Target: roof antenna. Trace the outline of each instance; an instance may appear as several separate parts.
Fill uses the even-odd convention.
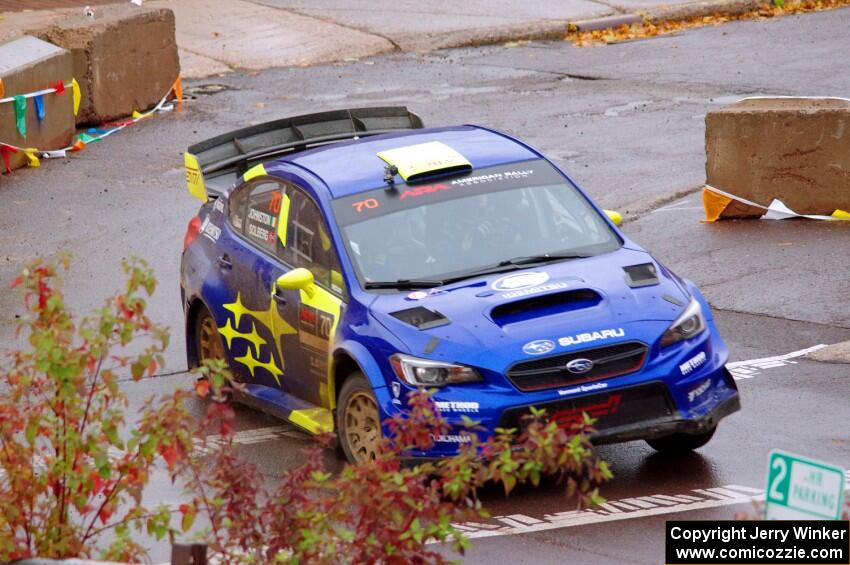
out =
[[[388,185],[387,189],[395,189],[395,177],[398,173],[398,168],[394,165],[387,164],[384,169],[384,180]]]

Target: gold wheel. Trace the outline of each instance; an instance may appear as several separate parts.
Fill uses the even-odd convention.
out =
[[[206,359],[217,359],[222,360],[225,358],[223,345],[214,320],[208,312],[204,312],[197,331],[198,359],[199,363],[203,363]]]
[[[349,397],[345,406],[344,417],[344,428],[345,438],[351,456],[357,465],[368,461],[374,460],[377,456],[380,446],[381,431],[377,405],[372,395],[364,391],[356,391]]]

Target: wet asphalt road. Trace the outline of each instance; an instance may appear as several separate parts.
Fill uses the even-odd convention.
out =
[[[0,177],[0,280],[8,282],[29,259],[71,249],[76,259],[67,279],[67,295],[80,312],[99,305],[107,293],[120,287],[118,260],[134,252],[150,260],[161,284],[149,312],[174,331],[165,374],[145,382],[125,385],[135,407],[149,395],[187,384],[177,275],[183,232],[197,205],[185,192],[181,154],[187,145],[225,131],[286,115],[360,105],[406,104],[432,125],[477,122],[519,135],[561,163],[600,205],[626,213],[625,231],[674,270],[702,286],[736,361],[759,359],[850,339],[849,225],[806,222],[728,222],[702,225],[698,189],[704,178],[704,112],[749,94],[846,95],[850,89],[850,9],[760,22],[734,23],[651,40],[580,49],[565,43],[534,43],[514,48],[496,47],[391,56],[319,67],[274,70],[252,75],[236,74],[189,83],[187,88],[221,84],[221,93],[197,95],[182,113],[156,118],[91,147],[67,162],[46,162],[42,168]],[[521,490],[507,500],[496,490],[484,494],[494,516],[506,517],[468,528],[475,545],[467,560],[475,564],[507,559],[520,563],[661,563],[663,550],[663,521],[668,518],[729,518],[763,487],[768,451],[778,447],[850,467],[850,365],[818,363],[799,358],[743,368],[750,378],[739,380],[743,410],[722,423],[714,440],[696,454],[677,459],[659,456],[641,442],[599,448],[616,475],[603,493],[612,503],[593,516],[561,514],[573,509],[557,485]],[[241,450],[271,476],[299,460],[305,436],[291,427],[245,409],[238,410]],[[0,343],[14,344],[12,322],[21,309],[11,292],[0,292]],[[148,496],[167,501],[176,490],[160,476]],[[153,561],[167,559],[166,546],[153,547]]]

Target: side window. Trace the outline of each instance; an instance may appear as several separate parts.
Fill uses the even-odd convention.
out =
[[[290,191],[291,197],[287,241],[287,245],[282,254],[283,259],[294,266],[307,268],[312,272],[317,283],[340,294],[344,293],[344,285],[337,256],[332,244],[324,219],[316,204],[300,190],[294,189]]]
[[[276,182],[260,182],[234,194],[235,198],[231,198],[230,215],[230,220],[233,226],[243,234],[252,243],[273,254],[277,252],[279,247],[277,233],[278,214],[280,210],[283,189],[282,185]]]

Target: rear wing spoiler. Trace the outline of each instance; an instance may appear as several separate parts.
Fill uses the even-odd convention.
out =
[[[233,131],[190,146],[184,156],[187,186],[190,193],[204,203],[212,196],[217,197],[234,183],[236,179],[261,161],[274,157],[334,142],[401,130],[418,129],[424,127],[421,118],[404,107],[373,107],[331,111],[285,118]]]

